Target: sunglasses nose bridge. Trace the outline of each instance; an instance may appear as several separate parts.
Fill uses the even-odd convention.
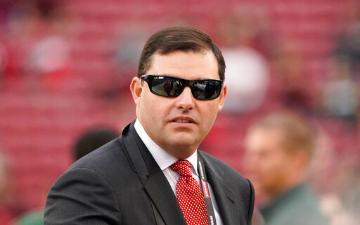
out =
[[[192,94],[193,92],[193,86],[194,82],[190,80],[184,80],[183,82],[184,86],[183,84],[184,88],[188,87],[191,91]]]
[[[184,80],[186,79],[182,80],[181,81],[183,88],[187,87],[191,88],[191,86],[192,82],[189,80]]]
[[[181,79],[181,91],[180,96],[188,87],[190,91],[190,94],[192,94],[193,90],[192,85],[192,81],[183,79],[182,81]]]
[[[190,96],[193,97],[192,92],[192,90],[190,86],[187,85],[183,87],[183,90],[181,94],[185,93],[185,94]]]
[[[195,100],[191,89],[190,86],[186,85],[184,85],[181,93],[177,98],[177,104],[180,108],[189,109],[193,107],[194,101]]]

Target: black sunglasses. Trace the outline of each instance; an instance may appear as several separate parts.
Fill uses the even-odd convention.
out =
[[[166,97],[176,97],[180,95],[183,91],[186,86],[190,87],[193,97],[198,100],[211,100],[217,98],[220,94],[222,87],[223,81],[219,80],[208,79],[202,80],[189,80],[177,78],[169,76],[157,75],[144,75],[140,77],[140,78],[148,83],[151,92],[156,95]]]

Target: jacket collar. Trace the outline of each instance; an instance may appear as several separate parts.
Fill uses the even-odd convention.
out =
[[[123,130],[123,135],[126,154],[127,154],[131,165],[138,176],[153,204],[155,209],[162,218],[165,224],[174,225],[186,225],[186,223],[177,202],[176,197],[163,173],[152,156],[149,152],[146,147],[137,134],[132,123]]]

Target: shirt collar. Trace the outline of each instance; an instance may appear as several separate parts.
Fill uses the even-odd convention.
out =
[[[138,119],[136,119],[134,126],[135,129],[141,139],[155,160],[159,166],[161,170],[165,170],[166,169],[178,160],[178,159],[170,154],[153,141],[150,137],[146,132],[144,128]],[[191,163],[193,167],[193,171],[198,175],[197,166],[198,155],[197,154],[197,149],[194,153],[187,158],[185,159],[187,160]]]

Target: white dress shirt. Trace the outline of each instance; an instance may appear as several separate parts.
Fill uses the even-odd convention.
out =
[[[167,179],[174,193],[176,194],[176,184],[179,178],[179,174],[171,169],[170,166],[179,160],[173,156],[163,149],[152,140],[148,135],[141,124],[139,120],[136,120],[134,126],[136,131],[147,148],[157,163]],[[198,170],[197,169],[198,155],[196,150],[193,154],[186,159],[192,164],[192,174],[195,179],[199,182]],[[223,225],[219,213],[218,207],[211,187],[209,183],[209,188],[217,225]]]

